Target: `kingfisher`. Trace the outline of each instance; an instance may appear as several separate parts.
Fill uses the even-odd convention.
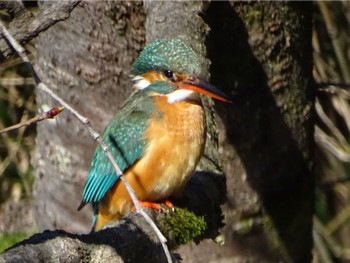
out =
[[[133,64],[131,70],[133,85],[136,90],[124,103],[121,108],[108,125],[103,133],[102,137],[137,197],[142,204],[164,202],[171,196],[179,196],[193,173],[203,153],[206,139],[206,124],[204,108],[199,95],[201,93],[228,103],[230,99],[221,91],[214,86],[200,78],[201,65],[195,52],[180,39],[159,39],[147,45]],[[78,211],[88,203],[92,203],[94,212],[93,223],[93,231],[99,230],[108,223],[119,219],[131,211],[133,204],[128,192],[116,173],[102,148],[98,146],[95,151],[83,193],[83,198]]]

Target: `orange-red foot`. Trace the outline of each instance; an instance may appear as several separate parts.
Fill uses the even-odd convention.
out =
[[[174,205],[168,200],[167,199],[164,203],[167,207],[173,210],[174,209]]]
[[[139,200],[140,205],[145,208],[149,208],[157,210],[162,210],[162,208],[161,204],[152,202],[145,201],[141,201]],[[164,203],[164,205],[173,210],[174,208],[173,204],[168,200],[167,199]],[[131,211],[136,211],[136,207],[134,204],[131,209]]]

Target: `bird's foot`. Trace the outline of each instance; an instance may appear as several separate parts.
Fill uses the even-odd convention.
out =
[[[146,208],[150,208],[156,210],[166,210],[163,207],[165,206],[173,211],[174,209],[174,207],[172,203],[168,200],[167,200],[163,203],[157,203],[145,201],[141,201],[139,200],[141,207]],[[131,211],[136,211],[136,207],[134,204],[131,209]]]
[[[172,210],[174,210],[174,205],[168,200],[167,199],[164,203],[164,205],[171,209]]]

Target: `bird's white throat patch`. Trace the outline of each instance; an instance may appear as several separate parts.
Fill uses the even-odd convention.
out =
[[[186,100],[190,99],[197,100],[199,99],[199,94],[191,90],[183,89],[179,89],[167,95],[166,95],[168,99],[168,103],[170,103],[170,104]]]
[[[141,76],[135,76],[132,80],[134,84],[134,87],[138,89],[142,89],[141,90],[146,88],[152,83],[150,82],[143,77]]]
[[[166,96],[168,101],[168,103],[172,104],[173,103],[179,102],[190,99],[195,100],[199,100],[199,95],[198,93],[191,90],[183,89],[178,89],[173,92],[165,95],[160,95],[162,96]],[[132,80],[135,88],[142,90],[148,87],[151,83],[151,82],[146,79],[142,76],[137,75],[139,76],[135,76]]]

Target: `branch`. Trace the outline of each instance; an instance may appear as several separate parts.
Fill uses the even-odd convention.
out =
[[[34,17],[29,11],[25,9],[22,3],[18,1],[0,1],[0,8],[3,8],[8,11],[10,15],[14,16],[14,20],[10,22],[9,26],[9,30],[16,40],[23,45],[27,43],[41,33],[49,28],[53,25],[60,21],[66,20],[69,16],[71,12],[82,0],[72,0],[70,1],[56,1],[51,3],[47,8],[43,9]],[[0,41],[0,50],[2,54],[0,56],[0,61],[4,58],[14,53],[15,50],[11,49],[7,44],[6,41]]]
[[[60,230],[48,231],[34,235],[28,239],[17,244],[12,248],[0,254],[0,262],[49,262],[53,261],[64,262],[117,262],[115,263],[127,262],[131,263],[135,262],[167,262],[161,247],[154,232],[149,230],[149,226],[145,221],[142,216],[136,213],[131,213],[129,216],[119,221],[114,225],[97,232],[94,232],[87,235],[81,235],[68,233]],[[151,218],[159,223],[163,215],[159,214]]]
[[[53,108],[50,110],[43,113],[39,114],[32,118],[23,122],[19,123],[9,127],[0,130],[0,134],[16,129],[20,128],[24,126],[28,126],[32,124],[46,119],[53,118],[57,115],[64,110],[64,107],[56,107],[58,108]]]
[[[130,263],[143,262],[167,262],[158,237],[141,215],[137,213],[131,213],[119,221],[111,224],[102,230],[85,235],[72,234],[62,231],[45,231],[17,244],[0,255],[0,262],[43,262],[50,261],[54,257],[56,261],[65,262],[126,262]],[[156,212],[150,209],[144,210],[151,219],[168,238],[170,249],[175,249],[182,245],[194,240],[198,242],[205,238],[215,239],[220,245],[222,240],[218,230],[222,226],[220,205],[226,200],[221,199],[225,193],[220,189],[215,187],[216,184],[225,185],[225,179],[219,174],[207,173],[198,171],[191,178],[181,200],[171,200],[177,207],[174,212],[170,210],[166,212]],[[178,208],[185,204],[187,209]],[[175,262],[176,258],[172,255]]]

